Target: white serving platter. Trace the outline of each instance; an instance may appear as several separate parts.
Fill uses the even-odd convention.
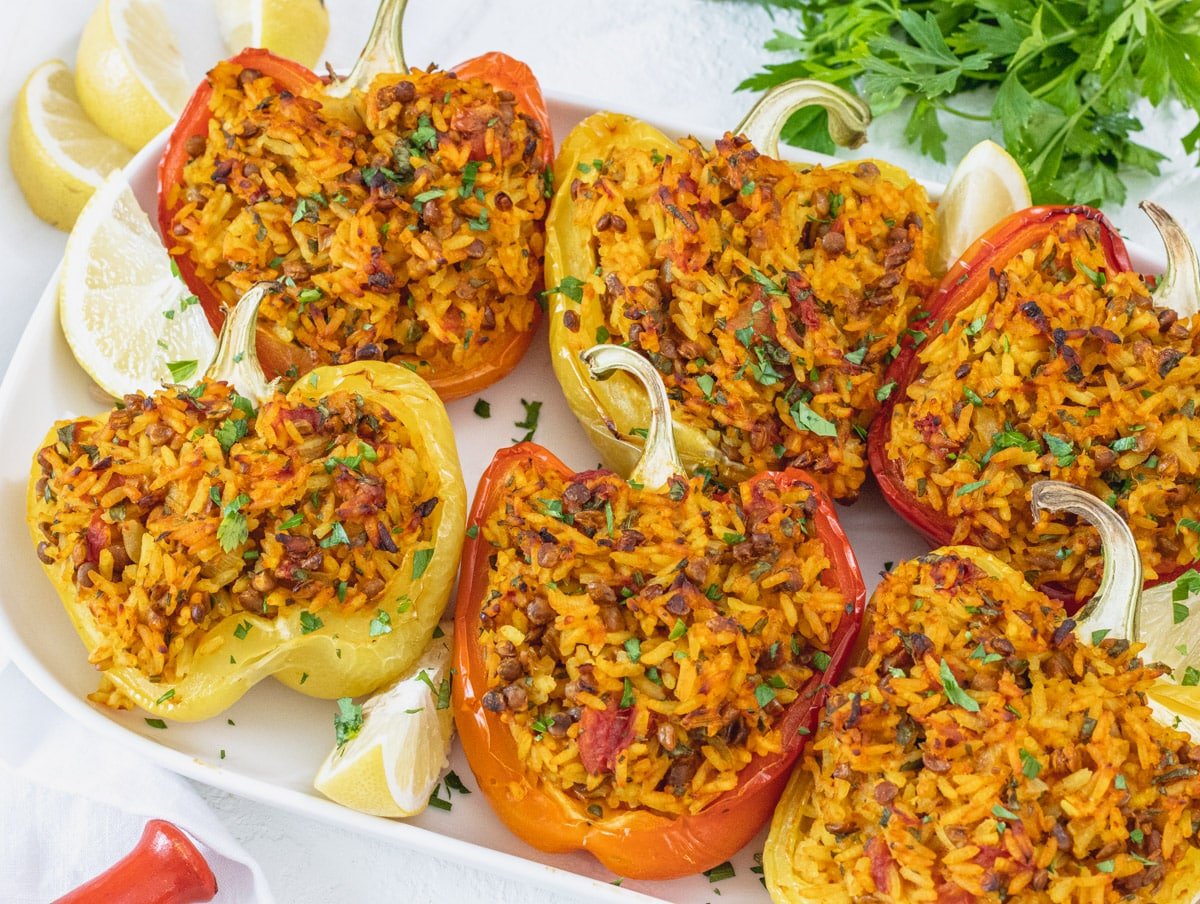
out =
[[[43,294],[22,337],[0,389],[0,420],[7,436],[0,457],[0,642],[27,678],[70,717],[170,770],[233,793],[390,841],[444,860],[459,861],[584,901],[765,902],[769,899],[752,867],[763,846],[765,830],[732,860],[736,875],[713,886],[703,875],[673,881],[612,883],[615,877],[587,854],[546,855],[521,842],[502,825],[479,793],[454,796],[452,811],[432,810],[402,822],[364,815],[336,805],[314,791],[310,781],[333,745],[333,702],[308,698],[267,679],[224,714],[201,724],[170,724],[166,731],[148,727],[141,712],[114,712],[86,702],[98,679],[59,600],[36,559],[24,517],[26,489],[32,458],[54,420],[102,411],[107,404],[72,358],[57,322],[56,274]],[[466,484],[472,490],[493,454],[524,433],[513,425],[524,417],[521,399],[543,402],[536,439],[577,470],[595,466],[599,460],[568,408],[552,372],[544,323],[528,355],[508,378],[479,394],[491,403],[491,419],[481,419],[472,412],[478,395],[449,404]],[[888,507],[870,479],[857,503],[838,511],[871,591],[886,564],[927,551],[928,545]],[[138,154],[126,170],[136,194],[147,211],[155,210],[156,168],[165,140],[165,133]],[[555,136],[561,140],[575,123],[595,110],[595,105],[567,97],[548,95]],[[1131,247],[1134,263],[1145,272],[1161,272],[1161,257]],[[650,116],[669,135],[695,134],[708,142],[718,136]],[[470,789],[476,787],[469,768],[456,742],[450,764]],[[802,159],[821,160],[820,155],[804,154]],[[935,197],[942,187],[927,185]]]

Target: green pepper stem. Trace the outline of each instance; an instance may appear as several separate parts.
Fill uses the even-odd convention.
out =
[[[1139,206],[1152,220],[1166,248],[1167,260],[1166,270],[1153,295],[1155,306],[1173,309],[1181,318],[1190,318],[1200,311],[1200,268],[1195,250],[1185,233],[1174,219],[1159,205],[1148,201],[1143,201]]]
[[[828,113],[828,129],[833,142],[841,147],[856,148],[867,140],[866,130],[872,117],[869,105],[857,96],[835,85],[815,79],[795,79],[771,89],[752,108],[735,131],[747,137],[760,152],[772,157],[779,157],[779,139],[783,128],[792,114],[805,107],[815,105],[823,107]]]
[[[1104,561],[1101,584],[1096,593],[1076,616],[1077,634],[1085,642],[1090,642],[1094,632],[1105,631],[1117,638],[1135,640],[1140,632],[1139,603],[1143,582],[1142,564],[1135,540],[1127,524],[1113,509],[1096,497],[1075,485],[1061,481],[1047,480],[1033,484],[1031,502],[1035,518],[1043,513],[1066,512],[1077,515],[1095,526],[1100,533]]]
[[[204,380],[228,382],[242,395],[251,400],[257,407],[274,394],[277,381],[267,381],[258,359],[256,344],[258,310],[265,295],[277,288],[277,283],[261,282],[254,285],[227,314],[217,340],[217,348],[212,362],[204,373]]]
[[[349,75],[332,82],[327,89],[327,95],[334,97],[346,97],[355,91],[366,92],[377,75],[388,73],[408,73],[402,47],[403,19],[408,0],[381,0],[368,40]]]
[[[649,489],[661,489],[666,487],[672,477],[687,477],[677,451],[674,439],[670,403],[662,378],[650,362],[633,350],[623,346],[607,344],[594,346],[579,353],[593,378],[602,380],[619,371],[631,374],[642,384],[649,396],[650,419],[642,455],[628,479]]]

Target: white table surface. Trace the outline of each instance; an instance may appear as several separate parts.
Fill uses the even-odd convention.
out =
[[[796,14],[779,12],[774,17],[751,0],[605,0],[587,3],[569,0],[411,0],[406,51],[412,64],[450,64],[490,49],[502,49],[531,64],[546,89],[595,99],[598,108],[658,110],[673,120],[716,128],[736,124],[750,104],[752,96],[732,91],[740,80],[770,59],[761,44],[774,27],[792,28]],[[320,823],[198,785],[200,791],[231,831],[261,863],[280,902],[394,901],[565,904],[567,898],[529,889],[475,870],[468,864],[435,861],[379,841],[334,830]],[[0,178],[0,272],[5,273],[0,324],[0,373],[6,369],[25,322],[62,253],[66,236],[33,217],[11,178]],[[72,61],[78,36],[95,0],[7,1],[0,45],[0,103],[7,132],[16,95],[30,69],[50,57]],[[1195,117],[1170,104],[1159,111],[1137,109],[1146,125],[1143,142],[1170,156],[1160,177],[1131,180],[1130,199],[1158,199],[1200,240],[1200,170],[1182,154],[1177,140],[1195,124]],[[326,0],[333,22],[326,56],[337,65],[349,64],[367,33],[375,3],[371,0]],[[872,126],[871,152],[905,166],[915,175],[943,181],[951,170],[904,148],[901,120],[891,117]],[[215,22],[209,33],[191,35],[185,50],[191,72],[198,80],[217,46]],[[1124,234],[1154,247],[1154,233],[1132,203],[1109,212]],[[955,121],[947,154],[952,162],[984,134],[977,123]],[[167,5],[206,3],[210,0],[166,0]],[[0,171],[9,174],[5,140]]]

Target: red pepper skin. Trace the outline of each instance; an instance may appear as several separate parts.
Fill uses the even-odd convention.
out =
[[[212,114],[209,105],[213,91],[207,78],[194,92],[171,133],[158,168],[158,223],[165,243],[169,245],[173,217],[182,201],[172,201],[172,191],[184,183],[184,171],[189,159],[185,145],[192,136],[206,137]],[[554,144],[549,113],[538,82],[527,65],[501,52],[491,52],[468,60],[453,69],[460,77],[482,79],[498,90],[512,91],[520,109],[536,123],[544,138],[541,157],[547,168],[552,164]],[[471,372],[447,372],[428,381],[443,400],[453,400],[476,392],[509,374],[526,352],[542,318],[539,306],[529,329],[493,343],[491,360]],[[304,66],[263,49],[246,49],[229,60],[241,67],[256,69],[274,81],[278,89],[299,93],[325,80]],[[314,365],[304,350],[279,340],[261,327],[257,335],[257,354],[267,376],[284,375],[292,365],[302,374]],[[174,258],[182,280],[198,298],[215,333],[224,321],[224,299],[206,282],[200,278],[193,263],[184,254]]]
[[[929,336],[939,335],[944,323],[951,320],[982,293],[989,278],[989,270],[1000,271],[1015,255],[1039,241],[1061,221],[1073,215],[1093,221],[1099,227],[1101,244],[1109,267],[1113,272],[1128,272],[1133,270],[1127,249],[1117,230],[1099,210],[1085,206],[1041,206],[1018,212],[1000,222],[974,243],[950,269],[928,304],[929,316],[920,327]],[[872,422],[868,439],[868,456],[870,467],[888,504],[935,547],[949,544],[953,540],[954,522],[922,502],[906,488],[897,460],[888,458],[893,412],[898,400],[905,398],[908,386],[919,376],[920,368],[914,344],[906,338],[906,343],[887,371],[886,381],[895,381],[896,386]],[[1042,589],[1076,607],[1077,603],[1068,588],[1050,586]],[[1159,575],[1154,584],[1173,580],[1190,566],[1178,566]]]
[[[205,859],[189,838],[173,824],[162,820],[151,820],[146,824],[143,834],[132,851],[102,874],[56,900],[53,904],[199,904],[210,901],[217,895],[217,882]]]
[[[694,874],[722,863],[748,843],[769,819],[794,764],[816,723],[829,681],[835,681],[847,663],[858,636],[865,605],[866,591],[857,563],[828,498],[817,491],[818,508],[813,521],[833,566],[826,572],[832,584],[842,589],[851,608],[833,637],[829,666],[824,674],[817,673],[782,717],[783,751],[753,760],[743,771],[737,785],[699,813],[673,818],[642,811],[629,811],[598,818],[587,813],[586,803],[530,781],[508,726],[481,705],[487,688],[485,662],[477,641],[480,609],[484,598],[491,547],[480,533],[466,541],[456,607],[453,706],[457,730],[472,770],[494,810],[515,834],[542,851],[557,853],[587,850],[618,875],[639,879],[668,879]],[[505,498],[505,478],[516,469],[529,468],[569,475],[573,472],[548,450],[536,444],[523,443],[498,452],[480,481],[469,523],[480,526]],[[770,478],[783,485],[816,484],[804,471],[792,469],[756,475],[749,483]]]

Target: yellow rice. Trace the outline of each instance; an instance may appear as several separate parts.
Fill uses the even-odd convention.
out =
[[[797,167],[757,153],[745,139],[726,135],[712,150],[689,138],[669,157],[634,147],[620,147],[608,159],[582,163],[570,190],[575,202],[575,225],[591,234],[601,267],[584,285],[583,304],[603,304],[606,331],[595,339],[629,343],[656,364],[668,386],[675,418],[706,432],[721,452],[753,473],[790,462],[811,472],[837,500],[853,501],[865,476],[865,431],[879,404],[880,379],[902,333],[935,283],[926,262],[934,247],[932,207],[922,187],[909,179],[899,186],[868,161],[854,168]]]
[[[1096,648],[1079,642],[1060,605],[1025,585],[986,576],[978,566],[952,553],[906,562],[885,578],[873,598],[868,660],[834,690],[785,800],[789,830],[781,831],[784,813],[777,815],[767,856],[810,901],[962,904],[989,901],[1107,904],[1123,900],[1166,901],[1182,858],[1195,870],[1200,820],[1200,745],[1153,719],[1144,695],[1162,670],[1141,664],[1137,645],[1106,637]],[[950,696],[954,690],[979,706],[974,713]]]
[[[1031,483],[1048,477],[1073,483],[1106,500],[1127,520],[1137,540],[1148,581],[1176,575],[1200,557],[1200,421],[1195,419],[1200,366],[1193,326],[1154,306],[1145,283],[1137,274],[1110,272],[1093,222],[1071,217],[1035,245],[1024,250],[988,282],[986,291],[920,347],[921,374],[895,406],[887,455],[899,465],[905,487],[924,505],[953,520],[952,543],[971,542],[995,551],[1035,583],[1067,585],[1080,600],[1095,592],[1102,567],[1098,536],[1093,528],[1046,517],[1034,523],[1028,502]],[[1059,350],[1053,331],[1064,330]]]
[[[42,473],[35,490],[53,517],[37,525],[44,537],[37,554],[46,565],[70,562],[77,594],[105,640],[89,656],[96,668],[132,667],[170,683],[182,678],[207,629],[240,611],[268,616],[298,605],[314,615],[327,608],[349,613],[372,604],[403,559],[403,551],[431,536],[437,477],[422,466],[404,427],[379,405],[339,390],[312,406],[292,406],[278,395],[257,411],[225,383],[209,382],[192,390],[164,389],[151,396],[130,395],[110,414],[59,423],[56,442],[38,452]]]
[[[504,505],[481,526],[482,536],[494,546],[479,640],[485,652],[489,691],[483,705],[507,721],[530,775],[586,801],[597,812],[642,808],[665,814],[696,813],[732,787],[751,758],[781,750],[779,718],[822,661],[847,603],[840,590],[822,582],[830,563],[812,531],[813,496],[805,484],[783,489],[769,480],[726,501],[700,480],[676,478],[667,491],[638,490],[610,472],[596,471],[574,477],[519,471],[508,480]],[[624,741],[609,744],[607,763],[589,768],[583,748],[605,743],[588,735],[590,720],[605,714],[623,727]]]
[[[429,373],[472,369],[486,358],[487,344],[530,328],[536,313],[535,289],[541,280],[546,196],[543,138],[527,115],[515,111],[512,94],[499,93],[482,81],[434,71],[377,77],[368,93],[341,100],[328,99],[319,85],[298,96],[277,93],[272,79],[247,77],[241,66],[224,61],[210,73],[212,118],[207,137],[185,168],[185,184],[168,196],[172,205],[181,201],[168,236],[173,254],[184,254],[230,306],[258,280],[284,280],[284,291],[264,300],[259,317],[281,340],[298,344],[318,364],[360,359],[400,360]]]

